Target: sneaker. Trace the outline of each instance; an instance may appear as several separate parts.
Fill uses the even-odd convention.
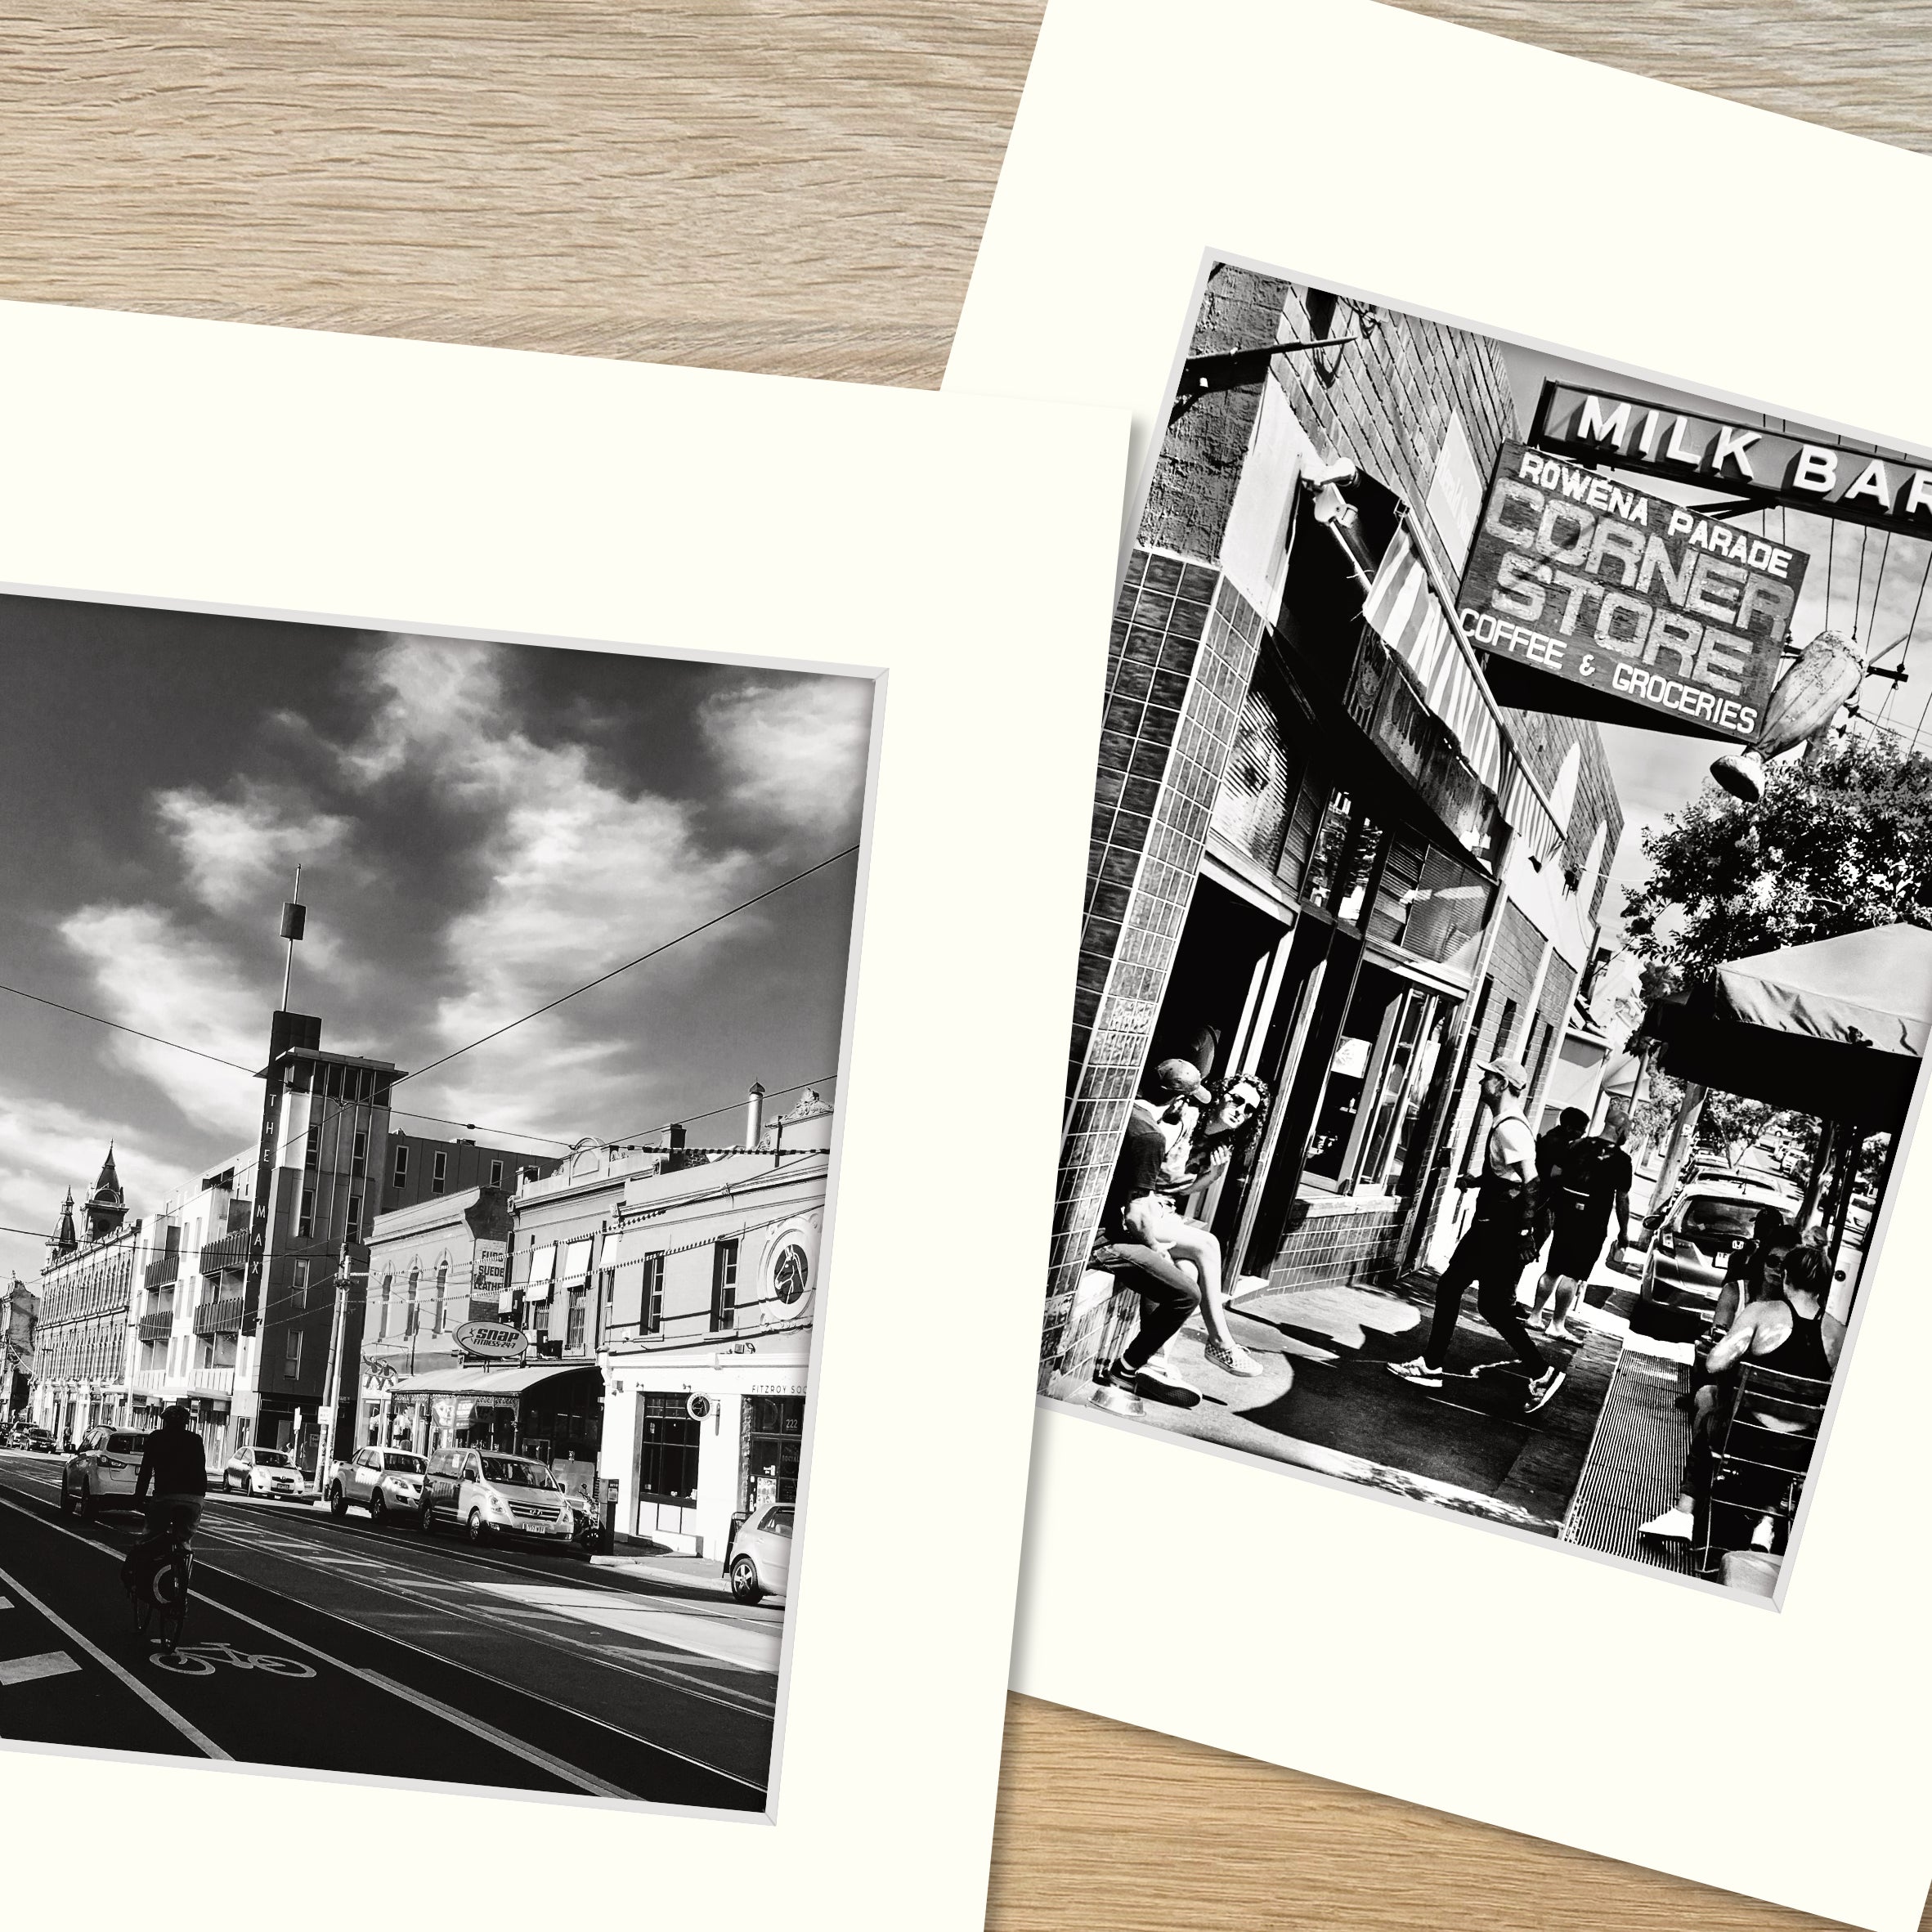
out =
[[[1772,1549],[1774,1536],[1774,1525],[1773,1517],[1766,1514],[1760,1518],[1751,1535],[1750,1545],[1754,1549],[1768,1553]]]
[[[1692,1513],[1679,1505],[1674,1506],[1639,1527],[1637,1534],[1663,1539],[1689,1541],[1695,1533],[1695,1524]]]
[[[1565,1371],[1552,1366],[1540,1377],[1531,1383],[1526,1392],[1524,1409],[1525,1415],[1538,1411],[1553,1399],[1566,1378]]]
[[[1134,1392],[1144,1400],[1185,1409],[1198,1405],[1203,1398],[1199,1392],[1180,1383],[1154,1374],[1150,1369],[1142,1369],[1134,1379]]]
[[[1096,1382],[1104,1387],[1110,1387],[1134,1392],[1138,1372],[1118,1358],[1101,1369],[1096,1377]]]
[[[1259,1377],[1265,1370],[1261,1359],[1239,1344],[1225,1347],[1210,1340],[1204,1349],[1204,1358],[1210,1365],[1231,1375],[1242,1378]]]
[[[1385,1364],[1389,1373],[1418,1386],[1427,1387],[1441,1387],[1443,1379],[1442,1371],[1428,1365],[1422,1356],[1407,1360]]]

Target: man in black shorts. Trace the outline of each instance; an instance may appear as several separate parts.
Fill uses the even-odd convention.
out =
[[[1555,1284],[1548,1324],[1550,1334],[1573,1342],[1587,1339],[1587,1333],[1571,1328],[1570,1317],[1580,1302],[1602,1252],[1613,1212],[1617,1223],[1616,1251],[1629,1246],[1629,1192],[1633,1180],[1633,1166],[1622,1145],[1627,1129],[1622,1120],[1612,1120],[1599,1134],[1581,1139],[1562,1154],[1552,1178],[1553,1227],[1544,1278]]]
[[[1130,1116],[1106,1202],[1091,1265],[1138,1291],[1141,1301],[1140,1328],[1114,1361],[1101,1366],[1096,1378],[1104,1386],[1180,1407],[1192,1407],[1200,1401],[1199,1392],[1150,1370],[1150,1363],[1199,1307],[1199,1292],[1193,1278],[1161,1248],[1148,1239],[1149,1217],[1164,1209],[1159,1190],[1168,1144],[1155,1123],[1137,1108]]]

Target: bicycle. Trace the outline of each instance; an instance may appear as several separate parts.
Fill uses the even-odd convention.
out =
[[[137,1635],[145,1642],[153,1630],[167,1652],[177,1649],[184,1624],[193,1570],[192,1555],[185,1536],[172,1531],[162,1551],[148,1564],[145,1580],[132,1573],[125,1580],[132,1607]]]

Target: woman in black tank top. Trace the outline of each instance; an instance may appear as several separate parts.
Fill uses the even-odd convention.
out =
[[[1831,1262],[1821,1249],[1805,1244],[1791,1248],[1786,1258],[1782,1292],[1768,1292],[1765,1298],[1741,1308],[1736,1325],[1710,1353],[1707,1369],[1715,1378],[1736,1364],[1746,1364],[1785,1374],[1828,1382],[1832,1377],[1843,1334],[1842,1325],[1824,1312],[1831,1275]]]

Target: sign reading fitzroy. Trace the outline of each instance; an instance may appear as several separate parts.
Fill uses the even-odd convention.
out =
[[[1529,442],[1539,450],[1644,474],[1692,482],[1716,493],[1715,500],[1794,508],[1910,535],[1932,536],[1932,468],[1703,414],[1689,413],[1621,395],[1549,381],[1544,384]]]
[[[477,1322],[461,1324],[452,1333],[455,1345],[464,1355],[494,1360],[521,1361],[526,1354],[528,1338],[523,1331],[507,1326]]]
[[[1809,559],[1804,554],[1515,442],[1500,451],[1459,594],[1459,623],[1477,648],[1606,695],[1680,730],[1746,742],[1757,735]]]

